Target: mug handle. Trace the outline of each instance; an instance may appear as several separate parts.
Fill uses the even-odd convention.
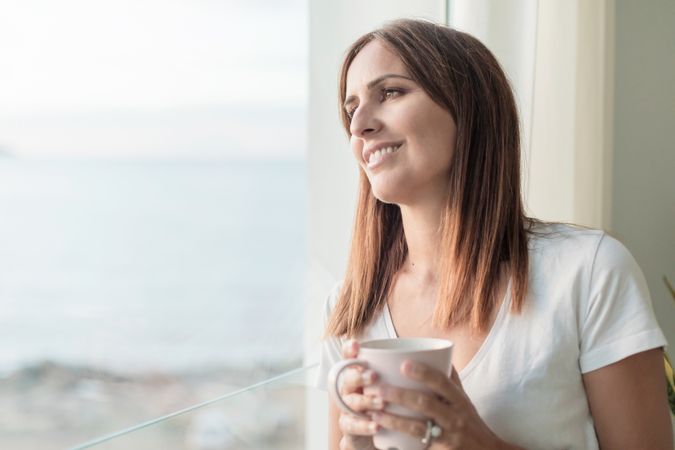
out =
[[[364,413],[356,411],[349,407],[342,398],[339,392],[338,385],[339,377],[343,370],[349,366],[356,365],[363,367],[365,370],[368,366],[368,364],[365,360],[359,359],[345,359],[334,364],[331,368],[328,375],[328,385],[329,391],[332,397],[336,402],[337,406],[341,408],[344,412],[368,419],[370,419],[370,417]]]

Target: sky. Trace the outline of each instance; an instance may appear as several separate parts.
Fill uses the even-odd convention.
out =
[[[308,80],[308,4],[297,0],[51,0],[0,0],[0,150],[19,156],[42,158],[75,157],[169,158],[296,158],[304,156],[306,143],[305,126]]]

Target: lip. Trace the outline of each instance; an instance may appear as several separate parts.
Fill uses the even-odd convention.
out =
[[[398,147],[403,145],[402,141],[397,142],[384,142],[372,145],[364,149],[362,153],[363,162],[368,166],[368,162],[371,154],[378,150],[389,147]]]

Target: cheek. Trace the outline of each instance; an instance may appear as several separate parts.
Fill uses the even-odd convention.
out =
[[[356,137],[352,136],[350,139],[350,145],[352,153],[354,157],[359,164],[362,164],[362,159],[363,141],[360,139]]]
[[[437,161],[444,164],[451,159],[454,152],[455,142],[455,124],[451,117],[443,111],[435,114],[423,121],[421,120],[417,121],[417,128],[420,132],[419,135],[423,141],[424,148],[433,149],[429,155],[436,159],[441,158]]]

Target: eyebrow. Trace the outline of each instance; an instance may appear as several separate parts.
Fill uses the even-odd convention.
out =
[[[391,78],[399,78],[411,81],[415,81],[411,78],[403,75],[389,73],[376,78],[367,84],[367,89],[371,89],[385,80]],[[352,102],[357,98],[353,95],[346,98],[343,104],[344,109]]]

